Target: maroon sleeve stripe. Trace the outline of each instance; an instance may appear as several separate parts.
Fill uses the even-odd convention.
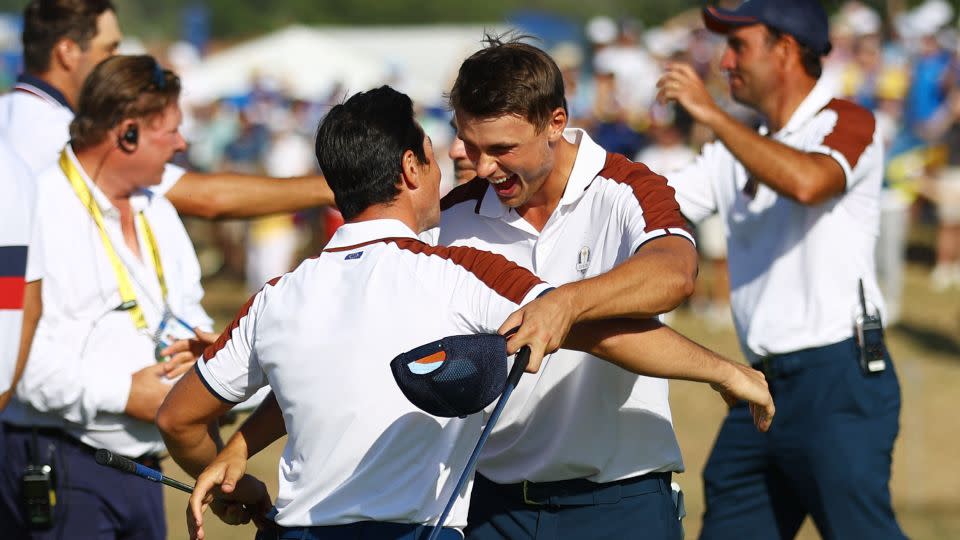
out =
[[[214,357],[219,351],[223,349],[230,340],[233,332],[239,325],[240,321],[247,315],[256,297],[259,292],[249,298],[247,302],[242,306],[234,320],[230,323],[216,341],[205,349],[203,356],[204,361],[208,361]],[[279,276],[268,281],[264,288],[275,285],[283,276]]]
[[[661,229],[674,228],[687,229],[687,224],[680,211],[680,207],[675,197],[675,190],[667,184],[667,179],[653,172],[645,164],[633,162],[621,155],[609,152],[604,168],[600,171],[599,176],[630,187],[640,206],[645,224],[645,232]]]
[[[439,257],[448,260],[470,272],[495,292],[516,304],[520,304],[530,291],[537,285],[544,282],[531,272],[500,255],[468,247],[456,247],[432,246],[414,239],[404,238],[387,239],[399,248],[413,253]]]
[[[837,119],[833,129],[823,140],[824,145],[837,151],[846,159],[851,169],[855,167],[864,151],[872,143],[876,123],[875,118],[870,111],[847,100],[832,99],[825,108],[834,111],[837,115]]]
[[[470,201],[475,201],[474,213],[478,213],[484,195],[489,183],[484,179],[478,177],[456,187],[441,199],[441,211],[444,211],[456,205]]]

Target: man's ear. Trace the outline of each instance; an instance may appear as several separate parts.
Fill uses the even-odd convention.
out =
[[[63,68],[68,71],[72,71],[76,69],[79,63],[82,51],[80,47],[74,40],[67,38],[61,38],[55,45],[52,51],[52,61]]]
[[[800,45],[793,36],[785,34],[776,44],[778,54],[780,55],[780,65],[785,67],[792,58],[795,58],[797,62],[800,62],[801,49]]]
[[[417,189],[420,184],[421,165],[413,151],[408,149],[401,155],[401,180],[408,189]]]
[[[546,127],[548,134],[548,141],[551,143],[556,143],[562,138],[564,130],[566,129],[568,121],[568,116],[566,110],[562,107],[558,107],[552,111],[552,112]]]

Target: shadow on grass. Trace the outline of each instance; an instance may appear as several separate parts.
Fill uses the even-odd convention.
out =
[[[937,330],[926,327],[909,322],[903,321],[890,331],[912,342],[914,346],[934,352],[941,353],[953,356],[954,360],[960,360],[960,343],[955,336],[950,335]]]

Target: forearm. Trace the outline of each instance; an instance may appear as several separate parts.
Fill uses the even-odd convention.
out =
[[[248,458],[256,454],[286,434],[285,424],[280,407],[272,391],[257,408],[244,422],[227,444],[242,444]],[[241,439],[235,443],[234,438]]]
[[[562,286],[552,293],[568,294],[574,306],[575,319],[581,321],[596,320],[619,317],[646,318],[670,311],[678,306],[692,294],[698,270],[697,253],[694,245],[688,239],[677,236],[665,236],[651,241],[643,246],[625,262],[596,277]]]
[[[168,395],[157,413],[156,423],[171,456],[185,472],[196,478],[215,457],[223,445],[219,435],[219,418],[232,408],[232,404],[222,402],[211,394],[199,379],[196,370],[191,370],[178,381]]]
[[[207,465],[212,462],[224,445],[219,433],[219,423],[215,420],[206,425],[194,425],[173,431],[161,430],[169,454],[180,467],[193,478],[197,478]]]
[[[686,380],[714,384],[721,384],[732,376],[735,368],[732,362],[684,337],[653,319],[641,320],[618,319],[585,323],[574,325],[563,347],[590,353],[634,373],[651,377]]]
[[[207,174],[188,172],[170,190],[166,196],[180,213],[213,219],[218,218],[246,218],[286,212],[292,212],[308,208],[335,204],[333,195],[323,176],[317,176],[280,179],[259,176],[227,173]]]
[[[824,169],[828,164],[822,162],[823,158],[833,160],[826,156],[806,153],[759,134],[725,112],[718,109],[707,124],[712,129],[723,144],[744,167],[751,178],[763,184],[784,196],[805,205],[817,204],[836,194],[835,186],[836,180],[830,177]],[[843,173],[838,163],[836,172]]]

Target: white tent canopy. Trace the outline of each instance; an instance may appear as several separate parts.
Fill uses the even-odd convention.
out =
[[[441,103],[443,93],[448,90],[461,61],[480,47],[484,29],[501,30],[493,26],[334,27],[317,27],[293,26],[211,55],[182,73],[185,100],[189,103],[207,103],[221,97],[242,94],[249,91],[255,79],[260,77],[272,80],[293,97],[315,100],[326,98],[339,83],[349,94],[387,83],[407,93],[417,102],[426,105]]]

